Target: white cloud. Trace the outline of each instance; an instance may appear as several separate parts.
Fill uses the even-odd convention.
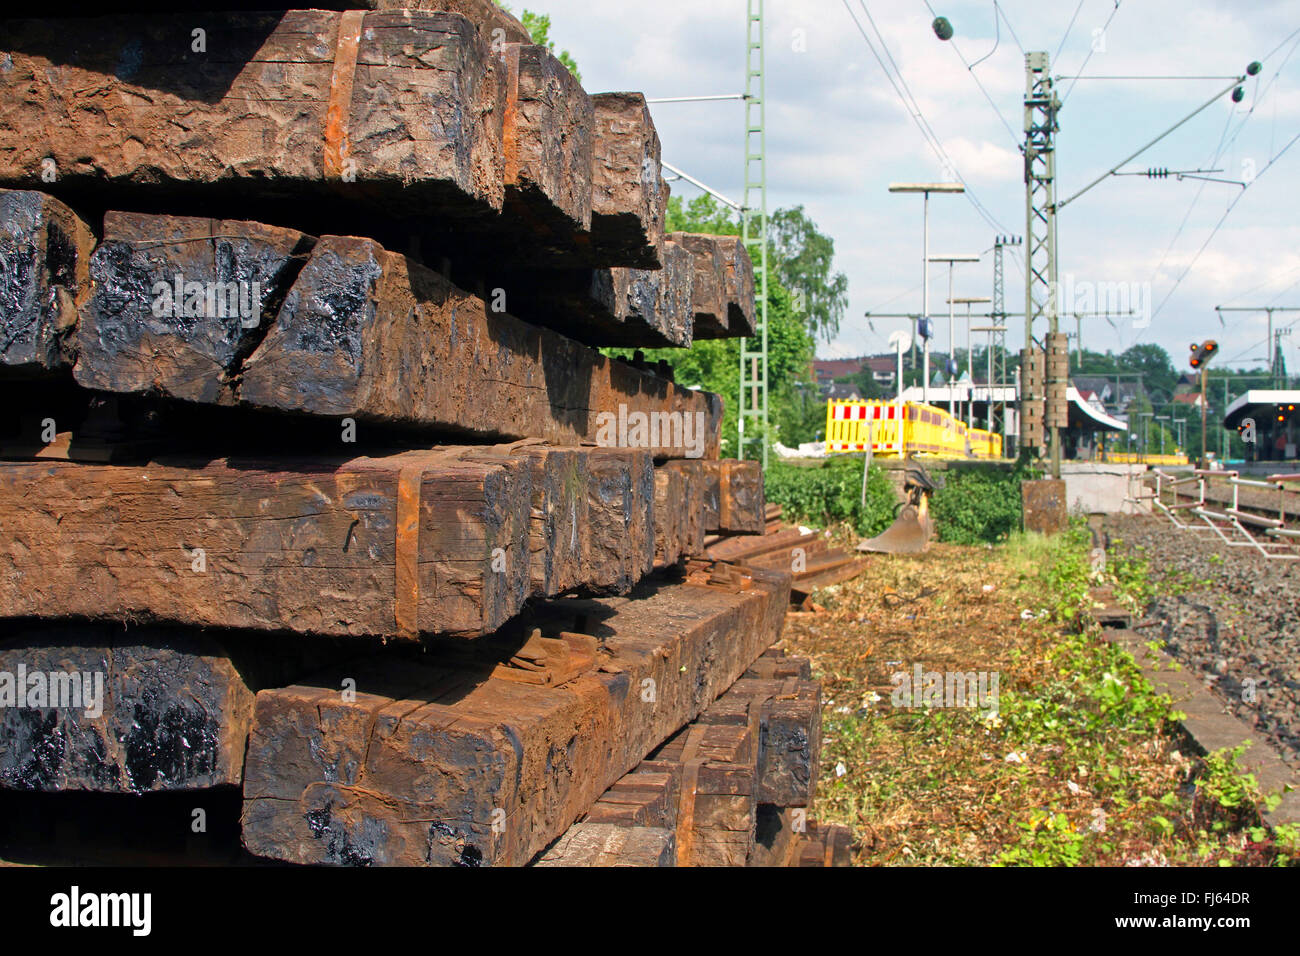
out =
[[[840,2],[786,0],[767,7],[768,127],[770,204],[802,204],[836,241],[838,267],[849,276],[851,301],[837,349],[878,351],[903,320],[878,320],[873,334],[862,317],[864,310],[911,311],[920,305],[921,201],[887,194],[888,181],[939,176],[944,172]],[[937,41],[921,3],[865,2],[926,118],[971,188],[1007,232],[1024,233],[1023,169],[1017,146],[1023,121],[1023,57],[1005,25],[996,28],[987,0],[949,0],[935,5],[957,28],[953,44]],[[1274,50],[1297,25],[1293,2],[1224,3],[1219,0],[1154,0],[1141,4],[1086,0],[1063,47],[1061,41],[1076,4],[1007,0],[1001,4],[1025,48],[1050,51],[1055,72],[1099,76],[1232,75]],[[552,37],[578,59],[588,90],[639,89],[657,97],[740,92],[743,81],[745,0],[660,0],[654,5],[533,0],[528,5],[552,15]],[[1152,282],[1155,301],[1162,301],[1241,187],[1136,178],[1108,179],[1061,212],[1060,267],[1081,276]],[[1218,335],[1230,355],[1233,337],[1256,334],[1250,322],[1223,330],[1212,308],[1264,283],[1250,298],[1275,295],[1300,276],[1300,242],[1290,199],[1300,185],[1299,144],[1250,188],[1141,340],[1160,342],[1179,361],[1189,335]],[[1066,80],[1058,146],[1059,196],[1063,198],[1208,99],[1220,80]],[[1200,168],[1225,143],[1217,164],[1224,178],[1240,178],[1250,161],[1258,172],[1300,128],[1300,51],[1287,42],[1247,84],[1243,104],[1216,103],[1130,167]],[[740,198],[743,118],[739,102],[654,106],[666,158],[731,196]],[[930,210],[933,250],[981,251],[990,248],[996,231],[961,197],[935,197]],[[989,294],[989,258],[959,275],[957,294]],[[1094,325],[1089,346],[1121,348],[1136,338],[1133,329]],[[1008,309],[1020,311],[1023,273],[1007,263]],[[995,108],[957,57],[954,43],[969,62],[994,52],[974,69]],[[946,277],[934,270],[931,309],[947,295]],[[1093,51],[1094,33],[1114,13],[1102,50]],[[1164,263],[1160,262],[1186,215],[1186,224]],[[857,0],[850,3],[871,36]]]

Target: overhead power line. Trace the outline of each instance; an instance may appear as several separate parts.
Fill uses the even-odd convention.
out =
[[[1249,190],[1300,138],[1300,133],[1297,133],[1259,172],[1251,183],[1234,197],[1210,233],[1160,303],[1152,313],[1152,320],[1157,316],[1194,266],[1240,200]]]
[[[1057,50],[1053,57],[1053,62],[1059,61],[1060,56],[1066,42],[1074,26],[1085,0],[1079,0],[1079,2],[1061,40]]]
[[[907,112],[938,159],[966,188],[965,195],[968,200],[985,221],[996,230],[1004,232],[1010,231],[993,216],[975,195],[926,119],[918,103],[911,96],[900,70],[897,80],[875,47],[848,0],[842,0],[843,5]],[[880,34],[863,0],[859,0],[859,4],[891,63],[895,63],[887,45]]]
[[[974,66],[991,56],[993,51],[973,64],[968,62],[960,50],[955,40],[949,40],[948,44],[954,51],[988,103],[1011,138],[1014,147],[1018,152],[1021,146],[1019,138],[1005,116],[974,71]],[[930,3],[926,0],[926,6],[933,17],[937,15]],[[998,43],[995,39],[994,51]],[[995,25],[997,23],[995,9]]]
[[[1114,0],[1114,7],[1101,29],[1101,35],[1104,37],[1106,31],[1120,7],[1122,0]],[[1078,73],[1082,74],[1092,56],[1096,51],[1095,44],[1090,47],[1089,52],[1080,67]],[[1061,99],[1061,106],[1064,106],[1072,92],[1077,80],[1077,76],[1070,84]]]

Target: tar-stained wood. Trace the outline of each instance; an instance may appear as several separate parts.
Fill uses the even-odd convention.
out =
[[[362,419],[386,424],[458,430],[485,437],[546,439],[558,444],[586,441],[647,449],[658,457],[717,457],[722,402],[716,396],[680,387],[653,374],[609,358],[551,331],[536,329],[456,289],[440,275],[362,238],[322,237],[290,291],[270,332],[246,363],[238,394],[242,403],[266,409]],[[653,413],[692,431],[647,427]]]
[[[136,793],[195,790],[242,783],[244,757],[257,689],[290,681],[348,654],[339,644],[323,640],[266,642],[255,637],[224,632],[223,636],[176,628],[122,628],[113,624],[8,626],[0,637],[0,740],[0,788],[46,792]],[[51,694],[56,687],[78,696],[59,699]]]
[[[726,281],[724,285],[724,296],[727,302],[727,338],[745,338],[754,334],[757,306],[755,301],[756,289],[753,263],[743,241],[738,237],[716,237],[726,264]]]
[[[696,340],[724,338],[728,335],[728,301],[724,291],[728,265],[724,256],[723,247],[716,236],[678,232],[667,235],[667,240],[687,250],[693,257],[694,276],[692,289],[693,335]]]
[[[15,539],[0,555],[16,590],[31,587],[29,596],[6,607],[6,615],[122,617],[139,616],[180,623],[331,634],[403,636],[417,624],[420,631],[476,635],[491,631],[521,609],[525,600],[577,590],[623,594],[651,570],[656,520],[652,460],[647,452],[521,445],[451,448],[337,462],[315,460],[159,462],[138,466],[78,466],[63,462],[0,463],[0,497]],[[423,473],[419,534],[399,533],[403,485]],[[414,580],[401,578],[396,561],[406,552],[419,558]],[[192,572],[196,549],[202,549],[204,571]],[[669,521],[682,504],[665,501]]]
[[[800,834],[800,840],[796,855],[791,865],[801,867],[842,867],[852,865],[853,851],[853,833],[848,827],[840,824],[825,824],[811,820],[806,823],[805,833]]]
[[[677,810],[677,845],[679,866],[745,866],[753,847],[757,802],[757,775],[758,743],[756,729],[747,724],[710,723],[703,718],[685,728],[652,754],[648,765],[674,765],[679,767],[679,798]]]
[[[682,477],[682,498],[679,507],[682,522],[679,532],[681,539],[681,554],[689,556],[703,555],[705,549],[708,478],[704,462],[699,460],[680,459],[662,463],[658,468],[676,472]]]
[[[269,201],[326,202],[335,210],[404,217],[489,214],[500,210],[504,196],[502,141],[503,93],[490,54],[490,38],[457,13],[299,11],[186,14],[68,20],[6,21],[4,67],[0,72],[0,185],[39,185],[43,171],[57,174],[52,191],[153,201],[164,195],[227,201],[247,211]]]
[[[665,242],[663,246],[664,267],[654,270],[619,268],[579,269],[549,269],[529,268],[497,274],[489,282],[504,291],[510,308],[527,321],[549,328],[592,346],[640,348],[689,347],[693,339],[692,289],[696,278],[692,255],[676,243]]]
[[[753,679],[795,679],[807,682],[812,679],[811,661],[807,658],[787,656],[783,649],[771,648],[754,662],[744,676]]]
[[[683,546],[684,534],[683,524],[687,517],[683,505],[685,498],[685,480],[680,472],[661,468],[655,470],[655,507],[654,511],[655,567],[663,567],[676,564],[684,552]]]
[[[812,666],[807,658],[787,658],[782,651],[769,648],[744,675],[687,726],[601,795],[584,820],[628,827],[665,827],[677,830],[678,865],[781,866],[796,858],[798,842],[815,789],[820,757],[821,686],[807,679]]]
[[[802,832],[806,827],[807,811],[802,808],[784,808],[769,804],[759,804],[756,815],[755,839],[746,866],[752,868],[785,867],[793,865],[801,848]]]
[[[593,155],[594,112],[591,100],[566,67],[543,46],[513,43],[502,46],[499,54],[505,91],[503,142],[506,215],[516,220],[520,231],[517,245],[549,247],[552,255],[569,256],[577,243],[589,244],[592,212],[591,183]],[[521,250],[520,258],[536,257],[537,250]]]
[[[761,566],[780,566],[784,570],[793,570],[790,566],[793,551],[800,548],[814,553],[819,541],[825,547],[824,539],[814,533],[804,533],[798,528],[790,527],[768,534],[733,535],[721,538],[706,549],[706,555],[713,560],[722,560],[741,564]],[[766,561],[770,557],[775,558],[773,562]]]
[[[155,463],[139,466],[98,466],[60,462],[0,463],[0,499],[6,534],[0,542],[0,607],[7,616],[149,619],[195,625],[345,636],[412,637],[416,631],[478,634],[492,630],[518,611],[529,594],[530,474],[524,459],[492,464],[461,460],[455,451],[441,450],[337,462],[220,460],[203,463]]]
[[[629,257],[623,264],[644,269],[656,269],[662,266],[662,247],[669,186],[662,180],[660,162],[660,142],[643,95],[637,92],[601,93],[592,97],[595,113],[594,158],[592,180],[592,246],[605,256]]]
[[[626,775],[609,788],[590,809],[584,818],[587,822],[610,823],[622,826],[643,826],[662,827],[675,830],[680,790],[680,765],[671,763],[658,764],[654,761],[643,761],[635,771]]]
[[[89,261],[96,240],[90,226],[65,204],[41,192],[26,190],[0,190],[0,374],[8,376],[43,373],[68,365],[67,339],[76,325],[76,301],[88,284]]]
[[[574,825],[533,864],[544,867],[671,867],[676,865],[675,833],[667,828],[633,827],[583,822]]]
[[[758,679],[745,677],[738,681],[701,716],[700,722],[751,726],[756,731],[758,744],[757,773],[757,802],[787,807],[806,807],[811,805],[815,790],[820,756],[821,732],[821,688],[818,682],[793,679]]]
[[[83,307],[75,336],[76,380],[87,388],[120,393],[153,392],[174,398],[212,404],[234,404],[234,382],[241,363],[260,341],[311,250],[315,240],[297,231],[247,222],[113,212],[105,216],[103,240],[91,258],[92,291]]]
[[[765,530],[763,479],[761,464],[755,461],[715,460],[705,462],[708,478],[706,531],[759,534]]]
[[[244,843],[255,854],[294,862],[363,865],[474,865],[527,863],[566,831],[607,789],[678,728],[692,720],[780,635],[789,578],[759,573],[740,591],[647,581],[628,599],[560,600],[538,606],[534,618],[540,628],[570,631],[581,626],[599,642],[601,666],[558,687],[500,680],[436,663],[369,661],[300,685],[259,692],[245,778]],[[356,679],[355,700],[344,699],[335,689],[346,676]]]
[[[655,483],[653,462],[643,453],[619,449],[600,449],[586,461],[590,478],[588,519],[591,525],[588,541],[587,565],[594,571],[587,583],[597,591],[623,593],[652,570],[655,553]]]
[[[648,452],[609,450],[589,447],[561,448],[526,442],[466,451],[461,456],[470,460],[524,459],[529,463],[532,480],[532,504],[529,541],[530,584],[532,596],[555,596],[574,589],[618,593],[626,592],[650,570],[647,560],[658,524],[660,505],[650,485],[653,462]],[[664,506],[679,510],[681,502],[670,502]]]
[[[652,347],[687,347],[691,346],[694,321],[693,305],[694,259],[691,253],[678,244],[665,240],[661,247],[662,268],[652,270],[616,268],[609,270],[608,286],[612,291],[612,318],[616,327],[624,330],[625,341],[610,344]],[[617,336],[617,331],[611,330],[610,334]],[[601,278],[602,289],[606,282]]]

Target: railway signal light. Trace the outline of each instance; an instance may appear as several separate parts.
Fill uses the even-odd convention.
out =
[[[1200,344],[1194,343],[1190,346],[1191,353],[1190,364],[1193,369],[1203,369],[1218,351],[1218,343],[1214,340],[1207,340]]]

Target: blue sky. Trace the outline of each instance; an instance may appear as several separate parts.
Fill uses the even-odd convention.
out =
[[[863,11],[869,11],[905,81],[950,159],[997,225],[989,224],[965,197],[932,198],[931,254],[986,253],[982,263],[957,266],[956,296],[990,295],[992,282],[991,245],[998,232],[1024,234],[1023,168],[1017,147],[1023,125],[1024,60],[1007,21],[1025,50],[1047,50],[1054,74],[1101,76],[1232,76],[1254,59],[1265,61],[1239,106],[1224,97],[1126,168],[1204,169],[1211,160],[1226,180],[1254,179],[1250,186],[1130,177],[1109,179],[1060,212],[1060,276],[1081,283],[1151,284],[1152,322],[1084,320],[1085,347],[1121,350],[1137,342],[1161,343],[1180,365],[1192,338],[1217,337],[1225,359],[1265,359],[1265,317],[1235,313],[1221,326],[1215,305],[1300,305],[1300,228],[1295,213],[1300,174],[1300,144],[1277,156],[1300,131],[1300,33],[1300,4],[1262,0],[1059,0],[1005,0],[996,46],[993,2],[929,2],[956,27],[953,44],[936,40],[925,0],[847,0],[869,37],[881,49]],[[876,319],[872,330],[862,312],[917,312],[921,302],[921,200],[887,193],[888,183],[948,177],[876,61],[841,0],[767,0],[769,206],[803,205],[836,243],[838,268],[849,277],[851,301],[838,338],[818,348],[825,358],[883,351],[889,334],[906,320]],[[635,88],[656,97],[735,93],[743,89],[745,0],[659,0],[652,4],[533,0],[530,7],[553,16],[552,37],[576,56],[589,92]],[[1210,98],[1226,80],[1063,80],[1058,155],[1059,198],[1069,195]],[[727,195],[739,199],[744,119],[739,101],[652,106],[667,160]],[[1008,311],[1023,310],[1023,259],[1007,262]],[[931,312],[946,310],[947,266],[931,270]],[[1300,327],[1286,347],[1290,367],[1300,367]],[[1023,340],[1022,320],[1012,318],[1008,344]],[[970,62],[990,54],[974,70],[992,105],[953,46]],[[675,182],[674,193],[692,197],[695,188]]]

